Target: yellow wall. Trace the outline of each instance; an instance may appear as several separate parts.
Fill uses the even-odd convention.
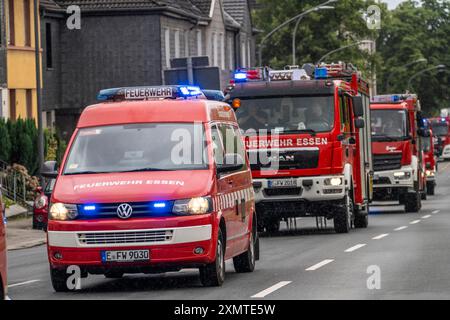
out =
[[[16,112],[17,118],[26,118],[27,114],[25,89],[33,89],[32,99],[33,101],[33,116],[36,120],[37,114],[36,77],[35,63],[34,36],[34,13],[33,0],[30,0],[30,20],[31,32],[30,30],[31,47],[25,47],[24,0],[14,0],[14,10],[15,42],[13,46],[8,46],[7,53],[7,83],[9,89],[16,89]],[[7,7],[7,13],[9,18],[9,10]],[[8,1],[5,1],[7,6]]]

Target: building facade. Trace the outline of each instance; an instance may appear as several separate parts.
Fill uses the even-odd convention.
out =
[[[34,0],[4,0],[1,2],[2,18],[2,31],[0,57],[0,75],[1,97],[2,102],[0,116],[14,120],[20,118],[37,118],[37,102],[35,52],[34,11]]]
[[[41,0],[41,25],[43,56],[43,98],[44,122],[49,125],[54,123],[64,138],[69,138],[84,107],[96,102],[96,95],[101,88],[140,85],[160,85],[164,83],[164,70],[170,67],[170,59],[191,56],[208,56],[210,65],[219,67],[222,87],[226,86],[233,70],[239,67],[248,67],[254,64],[254,40],[250,15],[250,7],[247,0],[157,0],[118,1],[114,0],[89,1],[73,0]],[[80,29],[69,29],[66,24],[68,19],[67,8],[75,5],[81,9],[81,20]]]

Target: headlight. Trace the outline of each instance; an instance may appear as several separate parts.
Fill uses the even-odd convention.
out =
[[[43,209],[47,204],[47,197],[42,195],[40,195],[35,201],[34,205],[36,209]]]
[[[49,213],[49,218],[53,220],[71,220],[75,219],[78,215],[78,210],[76,205],[72,204],[54,203],[51,207]]]
[[[410,172],[406,172],[401,171],[397,172],[393,172],[395,173],[393,175],[395,179],[409,179],[411,177],[411,173]]]
[[[328,178],[324,180],[324,184],[330,186],[338,186],[342,185],[343,179],[339,177],[334,177],[332,178]]]
[[[175,201],[173,207],[173,213],[184,214],[205,214],[211,211],[212,207],[212,203],[211,198],[207,197],[198,197],[194,198]]]
[[[426,170],[425,174],[426,172],[426,176],[434,176],[435,175],[434,171],[430,170]]]

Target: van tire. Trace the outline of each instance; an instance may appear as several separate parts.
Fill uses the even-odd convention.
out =
[[[66,268],[62,269],[58,269],[50,268],[50,272],[51,282],[53,287],[56,292],[66,292],[73,291],[68,288],[67,283],[68,277],[69,279],[70,274],[67,274],[66,269]]]
[[[239,273],[253,272],[255,268],[256,260],[256,239],[255,238],[256,230],[252,230],[250,234],[250,241],[248,250],[241,254],[233,258],[233,264],[236,272]]]
[[[4,287],[3,282],[0,276],[0,301],[3,300],[7,299],[6,298],[6,295],[4,291]]]
[[[216,252],[216,256],[215,261],[211,263],[204,266],[200,267],[200,278],[202,285],[206,287],[221,286],[225,279],[225,246],[223,234],[221,229],[219,229],[218,236]]]

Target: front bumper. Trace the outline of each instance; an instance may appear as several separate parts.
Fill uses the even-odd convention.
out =
[[[192,220],[186,225],[175,219],[170,223],[159,221],[159,225],[153,225],[147,221],[153,219],[135,219],[139,221],[120,221],[116,223],[101,221],[96,224],[91,222],[91,227],[86,227],[87,221],[80,222],[77,228],[76,220],[66,223],[50,221],[47,236],[49,262],[54,269],[74,265],[93,268],[97,270],[105,270],[113,268],[143,269],[161,266],[183,267],[206,264],[215,260],[215,244],[216,232],[212,218],[200,218]],[[129,250],[137,250],[146,249],[150,251],[150,260],[145,262],[105,263],[101,259],[102,251]],[[204,250],[200,253],[195,253],[195,249],[200,247]],[[94,224],[96,230],[91,229]]]
[[[397,170],[376,171],[373,178],[374,184],[373,183],[374,190],[382,188],[406,188],[414,190],[414,174],[413,169],[409,166],[404,166]],[[407,178],[398,178],[394,174],[402,172],[406,175],[410,176]]]

